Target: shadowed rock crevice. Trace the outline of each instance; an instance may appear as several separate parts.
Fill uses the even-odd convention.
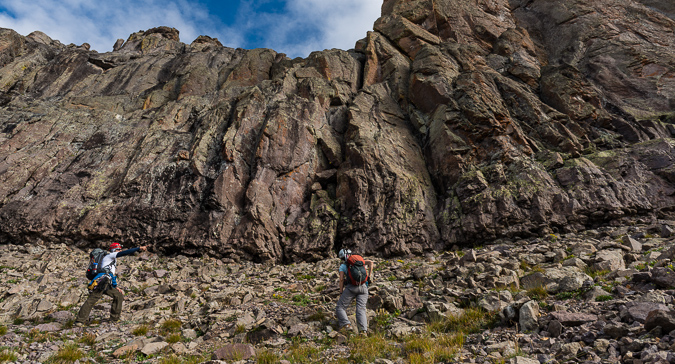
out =
[[[427,1],[386,0],[372,30],[351,51],[327,50],[294,59],[268,49],[232,49],[205,35],[188,44],[181,43],[177,29],[161,27],[132,34],[126,41],[117,41],[114,52],[98,53],[85,46],[64,45],[37,31],[24,38],[8,28],[0,31],[0,230],[1,242],[64,243],[85,246],[118,239],[129,245],[151,243],[164,253],[211,254],[231,261],[319,261],[344,245],[367,254],[396,255],[419,254],[501,237],[523,237],[558,231],[574,231],[598,225],[644,221],[670,214],[675,201],[673,102],[675,82],[672,8],[664,1],[597,0],[586,2],[441,0]]]

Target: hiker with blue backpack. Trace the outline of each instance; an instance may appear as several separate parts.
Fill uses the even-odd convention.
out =
[[[341,249],[338,254],[339,258],[344,261],[339,268],[339,288],[341,294],[336,307],[336,314],[338,321],[338,325],[341,331],[351,331],[351,323],[346,313],[346,309],[355,297],[356,299],[356,316],[357,326],[359,333],[366,334],[368,330],[368,326],[366,310],[366,306],[368,298],[368,283],[373,271],[374,266],[374,262],[370,260],[365,260],[359,255],[354,254],[348,249]]]
[[[120,320],[124,296],[124,292],[117,284],[116,268],[117,258],[133,254],[138,251],[146,251],[148,246],[143,246],[122,251],[122,245],[116,242],[112,243],[107,251],[98,248],[93,250],[90,254],[90,262],[87,272],[87,278],[91,280],[88,285],[89,292],[89,296],[80,309],[75,322],[76,326],[83,326],[87,321],[92,308],[104,294],[113,298],[110,311],[110,321],[115,322]]]

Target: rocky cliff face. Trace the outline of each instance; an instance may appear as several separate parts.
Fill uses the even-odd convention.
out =
[[[224,47],[218,40],[203,35],[188,45],[180,42],[177,30],[163,27],[133,34],[107,54],[90,51],[88,46],[66,46],[38,32],[24,37],[9,29],[0,30],[0,235],[2,242],[60,242],[84,246],[115,239],[132,245],[149,242],[166,253],[211,254],[225,258],[268,261],[319,260],[344,244],[367,254],[397,255],[442,249],[499,237],[523,237],[562,230],[571,231],[619,220],[643,219],[671,213],[675,204],[675,36],[675,10],[667,0],[561,0],[385,0],[373,30],[352,51],[327,50],[296,60],[267,49],[244,50]]]

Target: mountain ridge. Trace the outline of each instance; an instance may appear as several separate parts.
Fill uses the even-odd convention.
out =
[[[672,214],[675,203],[674,132],[675,68],[673,8],[665,1],[630,1],[600,0],[584,2],[445,0],[432,2],[386,0],[373,30],[350,51],[326,50],[295,60],[268,49],[243,50],[224,47],[218,40],[203,35],[188,45],[180,42],[177,30],[163,26],[135,33],[106,53],[91,52],[86,44],[65,46],[39,32],[23,37],[8,29],[0,30],[0,238],[2,242],[65,243],[83,247],[114,240],[132,245],[149,242],[164,253],[209,254],[229,260],[284,261],[324,259],[341,246],[384,256],[415,254],[505,237],[517,238],[580,230],[607,223],[647,222]]]

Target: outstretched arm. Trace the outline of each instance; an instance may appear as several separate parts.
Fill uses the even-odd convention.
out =
[[[146,251],[147,250],[147,246],[143,246],[135,248],[125,250],[121,252],[117,253],[116,257],[118,258],[123,256],[130,255],[140,250],[142,251]]]

